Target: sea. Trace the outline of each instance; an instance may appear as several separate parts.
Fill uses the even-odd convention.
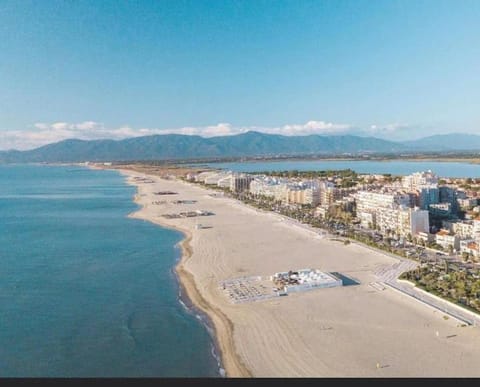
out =
[[[480,164],[476,164],[464,162],[432,161],[416,161],[394,160],[389,161],[357,160],[310,160],[306,161],[294,160],[282,161],[258,161],[218,163],[196,164],[198,166],[202,165],[210,167],[238,172],[250,172],[255,173],[267,171],[284,171],[288,170],[309,171],[334,170],[351,169],[358,173],[384,174],[401,175],[407,175],[417,172],[431,170],[441,177],[450,177],[454,178],[465,177],[477,178],[480,177]]]
[[[224,377],[209,319],[193,308],[183,296],[174,269],[181,255],[178,243],[184,238],[181,233],[126,216],[139,208],[133,201],[136,188],[126,184],[123,176],[112,170],[94,170],[81,166],[0,165],[0,377]],[[214,168],[248,172],[295,170],[306,171],[350,168],[359,173],[406,175],[418,171],[431,170],[442,177],[480,177],[480,165],[458,162],[412,161],[319,161],[285,161],[218,163],[207,164]]]
[[[181,233],[126,216],[139,208],[133,201],[136,188],[126,184],[123,176],[112,170],[95,170],[74,166],[2,165],[0,169],[0,377],[218,377],[224,375],[217,354],[208,319],[192,308],[183,300],[174,268],[182,253],[178,245],[183,237]]]

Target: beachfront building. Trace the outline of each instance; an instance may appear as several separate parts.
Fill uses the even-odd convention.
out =
[[[333,204],[339,197],[338,193],[338,189],[336,188],[334,183],[326,180],[323,180],[319,182],[320,205],[327,206],[327,207]]]
[[[477,258],[480,257],[480,243],[473,239],[466,239],[460,241],[460,253],[462,254],[466,253],[473,257]]]
[[[374,228],[384,233],[391,233],[400,236],[413,236],[420,232],[429,232],[429,223],[428,212],[417,207],[411,208],[411,202],[410,195],[402,192],[397,192],[359,191],[354,195],[356,202],[356,213],[362,227],[369,228]]]
[[[458,235],[462,239],[468,239],[473,238],[474,232],[474,222],[470,220],[471,221],[443,221],[442,224],[443,228],[447,230],[451,233]]]
[[[328,214],[329,207],[328,206],[320,205],[318,206],[317,206],[314,212],[314,216],[317,217],[324,219],[325,219],[327,214]]]
[[[435,234],[432,234],[428,232],[420,232],[416,234],[415,238],[419,241],[421,241],[426,244],[435,240]]]
[[[213,173],[204,178],[204,184],[209,185],[214,185],[219,186],[219,182],[225,180],[230,181],[232,174],[231,172],[227,172],[221,171],[223,172],[219,172]]]
[[[401,221],[401,227],[400,234],[405,236],[409,234],[413,236],[419,233],[429,233],[429,215],[428,211],[422,210],[417,207],[413,208],[407,208],[402,210]]]
[[[397,208],[402,205],[408,207],[410,202],[410,198],[408,194],[393,191],[389,192],[375,191],[359,191],[354,194],[355,200],[356,200],[357,212],[370,212],[374,211],[379,208],[393,209]]]
[[[460,240],[458,236],[459,235],[451,234],[448,230],[444,229],[440,229],[435,235],[435,242],[443,248],[446,249],[450,248],[450,247],[457,250],[458,251],[460,247]]]
[[[320,193],[318,183],[314,181],[310,181],[308,182],[304,182],[289,184],[287,186],[285,198],[285,202],[288,204],[299,204],[317,206],[320,202]]]
[[[326,288],[339,286],[343,286],[343,280],[331,273],[323,272],[317,269],[303,269],[297,271],[279,272],[270,277],[270,280],[273,281],[278,291],[282,291],[286,293],[297,292],[318,288]]]
[[[254,180],[251,181],[250,186],[250,193],[254,195],[259,195],[271,197],[279,201],[284,200],[286,196],[288,179],[283,178],[279,178],[267,176],[255,176]]]
[[[194,181],[204,183],[206,178],[217,174],[219,172],[213,171],[203,171],[205,172],[201,172],[195,175],[194,175],[193,179]]]
[[[254,178],[250,175],[244,174],[233,174],[231,178],[230,185],[230,190],[234,192],[240,192],[249,191],[250,184]]]
[[[381,230],[390,229],[398,223],[398,214],[395,210],[402,206],[407,206],[410,201],[409,196],[403,193],[374,191],[359,191],[353,195],[356,202],[356,208],[357,218],[359,218],[362,226],[370,228],[377,228]]]
[[[375,212],[358,212],[357,210],[357,217],[360,221],[360,226],[364,228],[368,228],[372,229],[375,227],[376,221]]]
[[[229,188],[231,184],[232,174],[228,174],[228,175],[219,179],[217,183],[217,186],[223,188]]]
[[[326,180],[321,180],[318,185],[319,189],[319,204],[326,206],[330,206],[339,200],[351,194],[351,190],[336,187],[334,183]]]
[[[375,220],[374,227],[379,230],[382,234],[386,234],[390,233],[398,235],[401,227],[400,218],[400,210],[380,207],[375,211]]]
[[[353,197],[349,196],[345,196],[340,199],[336,200],[335,203],[336,204],[340,205],[343,210],[350,213],[353,213],[355,209],[355,200]]]

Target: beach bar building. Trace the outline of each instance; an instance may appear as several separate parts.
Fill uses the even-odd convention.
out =
[[[303,269],[297,271],[279,272],[270,277],[270,278],[274,283],[279,292],[283,292],[287,293],[304,291],[319,288],[327,288],[331,287],[342,286],[343,284],[342,280],[336,276],[330,273],[323,272],[317,269]]]

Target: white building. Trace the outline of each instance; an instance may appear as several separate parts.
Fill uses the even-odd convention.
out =
[[[421,240],[426,243],[431,242],[435,240],[435,234],[432,234],[428,232],[420,232],[416,235],[416,239]]]
[[[315,206],[320,203],[320,192],[319,187],[317,183],[313,181],[309,182],[304,182],[293,184],[286,185],[287,187],[285,199],[286,203],[309,204]]]
[[[327,214],[329,209],[328,206],[325,206],[321,205],[317,207],[314,212],[314,216],[319,217],[324,219],[325,218]]]
[[[417,207],[415,208],[411,208],[407,209],[409,216],[409,225],[408,231],[413,236],[421,232],[425,233],[429,233],[429,215],[428,211],[422,210]]]
[[[415,229],[419,228],[423,229],[420,223],[420,219],[424,219],[425,214],[416,213],[411,215],[408,207],[410,204],[410,196],[404,193],[394,192],[360,191],[353,195],[356,201],[357,213],[357,218],[360,219],[360,223],[363,227],[372,228],[376,228],[383,232],[394,232],[400,235],[406,235],[412,231],[411,218],[414,217],[414,223]]]
[[[370,212],[374,211],[379,208],[386,208],[393,209],[397,208],[402,205],[408,207],[410,204],[410,197],[408,194],[395,192],[362,191],[358,191],[354,196],[356,200],[357,210],[359,212]]]
[[[439,245],[443,247],[444,249],[448,249],[450,245],[453,249],[454,249],[458,251],[460,247],[460,240],[458,236],[459,235],[452,234],[447,230],[442,229],[435,234],[435,242]]]
[[[249,175],[245,174],[233,174],[231,178],[230,185],[230,190],[234,192],[238,192],[249,191],[250,184],[253,179],[253,177]]]
[[[217,185],[219,187],[225,188],[229,188],[231,184],[232,175],[230,174],[228,174],[228,175],[218,180]]]
[[[360,223],[361,227],[368,228],[374,228],[375,226],[376,221],[375,214],[374,212],[360,212],[360,214],[357,210],[357,217],[360,221]]]
[[[219,173],[219,171],[205,171],[199,173],[193,177],[196,182],[200,182],[205,183],[205,180],[211,177],[217,176]]]
[[[209,175],[204,178],[204,184],[212,185],[216,185],[218,186],[220,181],[227,179],[227,180],[231,179],[231,173],[227,172],[216,172],[218,173],[213,173]]]
[[[250,184],[250,193],[256,195],[262,195],[272,197],[276,200],[285,200],[287,189],[287,179],[282,179],[264,176],[256,176]]]
[[[410,191],[419,191],[426,186],[431,187],[437,187],[438,183],[438,176],[434,174],[431,170],[426,171],[414,173],[408,176],[403,177],[402,181],[403,187]]]
[[[297,292],[318,288],[326,288],[339,286],[343,286],[343,281],[336,276],[330,273],[322,272],[317,269],[301,269],[303,270],[276,273],[269,278],[279,287],[283,287],[283,289],[286,293]]]
[[[476,241],[473,239],[466,239],[460,241],[460,252],[463,253],[467,253],[474,257],[478,258],[480,255],[480,244]]]
[[[452,233],[458,235],[462,239],[469,239],[473,238],[474,232],[474,228],[473,221],[443,221],[442,224],[444,229],[448,230]]]

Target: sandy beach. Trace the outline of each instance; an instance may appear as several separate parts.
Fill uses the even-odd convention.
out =
[[[315,235],[299,227],[294,227],[277,214],[260,212],[232,199],[210,196],[214,191],[180,181],[148,176],[155,183],[146,183],[134,179],[146,175],[130,170],[121,170],[129,183],[137,186],[136,202],[143,207],[130,216],[182,231],[187,236],[182,243],[183,256],[176,269],[185,292],[195,305],[211,317],[227,377],[441,377],[480,376],[478,361],[480,354],[480,328],[462,325],[456,320],[392,289],[373,288],[369,283],[376,281],[374,271],[382,266],[396,263],[394,258],[353,243],[348,245]],[[313,290],[260,301],[237,304],[231,302],[220,286],[221,281],[246,276],[268,276],[277,272],[314,267],[327,272],[339,272],[358,280],[358,285]],[[213,216],[166,219],[161,214],[203,210],[214,212]],[[175,195],[154,195],[159,190],[169,190],[179,193]],[[196,200],[195,204],[173,204],[172,200]],[[196,229],[197,222],[209,228]],[[167,201],[162,204],[152,204],[156,201]]]

